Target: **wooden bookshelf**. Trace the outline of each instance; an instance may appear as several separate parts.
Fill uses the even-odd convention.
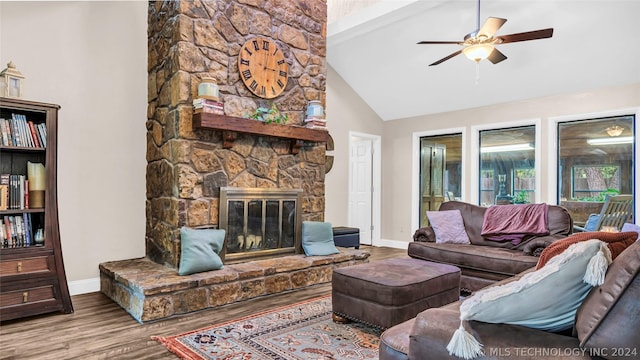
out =
[[[268,136],[291,140],[292,144],[291,151],[296,154],[305,141],[312,142],[328,142],[330,138],[327,130],[317,129],[312,129],[294,125],[268,124],[256,120],[208,113],[195,113],[193,116],[193,124],[194,128],[218,130],[223,131],[224,148],[230,148],[237,136],[237,133],[246,133],[261,136]]]
[[[27,162],[43,163],[45,167],[45,184],[44,207],[35,207],[25,199],[24,205],[0,211],[0,225],[6,227],[5,219],[29,219],[13,234],[19,234],[23,240],[8,246],[2,240],[0,244],[0,321],[2,321],[58,311],[70,314],[73,310],[67,284],[61,248],[57,204],[57,135],[58,105],[8,98],[0,98],[0,118],[11,118],[13,114],[18,114],[37,124],[43,124],[46,128],[46,147],[37,147],[0,145],[0,174],[27,175]],[[35,238],[36,229],[41,229],[44,237],[44,243],[36,243]],[[31,241],[24,241],[29,236]]]

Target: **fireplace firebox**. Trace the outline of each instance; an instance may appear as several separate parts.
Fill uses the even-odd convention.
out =
[[[227,231],[221,256],[225,263],[230,263],[265,257],[301,253],[301,226],[302,212],[301,207],[302,189],[237,188],[233,187],[221,187],[220,192],[220,210],[219,227]]]

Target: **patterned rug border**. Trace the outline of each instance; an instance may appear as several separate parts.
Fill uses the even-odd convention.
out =
[[[188,336],[195,333],[204,332],[213,329],[225,326],[229,324],[235,323],[279,312],[293,307],[324,300],[331,298],[331,294],[320,296],[286,305],[283,305],[273,309],[265,310],[260,312],[229,320],[171,336],[151,336],[151,340],[157,341],[174,354],[185,360],[201,360],[205,359],[198,353],[194,351],[188,346],[182,343],[178,338]]]

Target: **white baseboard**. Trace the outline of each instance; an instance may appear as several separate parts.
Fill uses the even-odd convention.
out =
[[[100,292],[100,277],[95,278],[80,280],[68,282],[68,286],[69,290],[71,296],[94,292]]]
[[[387,247],[401,249],[408,249],[408,246],[409,242],[396,240],[383,239],[379,239],[381,240],[374,246]]]

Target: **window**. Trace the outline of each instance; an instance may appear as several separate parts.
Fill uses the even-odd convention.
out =
[[[522,204],[527,203],[533,203],[535,200],[535,168],[514,168],[513,179],[514,179],[513,184],[514,193],[513,198],[513,203],[518,203]]]
[[[634,194],[635,175],[636,171],[634,154],[635,134],[635,115],[609,117],[561,122],[557,123],[558,131],[558,203],[567,208],[576,224],[584,225],[590,213],[598,212],[602,203],[608,195],[625,194]]]
[[[481,130],[479,134],[480,154],[480,162],[479,205],[488,206],[494,204],[506,204],[534,202],[536,177],[535,170],[535,125],[500,129]]]
[[[423,227],[428,225],[428,220],[426,214],[427,211],[431,211],[438,210],[442,202],[453,200],[460,199],[461,193],[462,176],[461,174],[462,134],[451,134],[447,135],[428,136],[420,138],[420,179],[419,226]]]
[[[575,200],[593,200],[604,201],[603,194],[610,193],[620,193],[621,189],[620,176],[620,166],[613,164],[609,165],[601,165],[589,166],[577,165],[572,167],[572,194],[571,198]]]
[[[481,170],[481,177],[480,190],[481,204],[490,204],[494,201],[496,194],[497,194],[495,190],[496,186],[494,183],[495,176],[494,175],[494,169],[488,170]]]

